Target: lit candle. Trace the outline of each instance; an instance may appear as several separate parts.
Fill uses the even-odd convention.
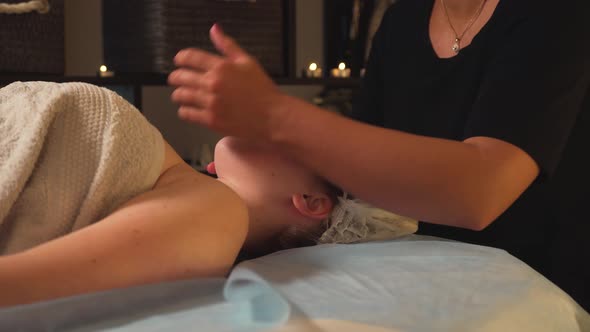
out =
[[[332,69],[332,77],[343,78],[349,78],[351,73],[350,68],[347,68],[345,63],[343,62],[341,62],[338,66],[338,68],[336,68]]]
[[[322,69],[314,62],[315,63],[311,63],[305,72],[305,77],[310,78],[318,78],[322,77]]]
[[[99,69],[99,76],[102,77],[112,77],[114,76],[114,72],[110,71],[108,71],[108,69],[106,65],[101,65]]]

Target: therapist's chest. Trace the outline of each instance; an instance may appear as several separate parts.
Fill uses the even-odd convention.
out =
[[[381,74],[384,83],[379,98],[385,126],[391,128],[421,135],[453,139],[458,139],[462,137],[464,128],[476,104],[480,88],[484,75],[484,60],[471,56],[467,58],[444,61],[423,56],[409,57],[399,57],[391,56],[388,61],[383,61]]]

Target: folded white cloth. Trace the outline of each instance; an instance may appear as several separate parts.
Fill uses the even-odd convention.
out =
[[[164,142],[159,132],[131,105],[115,93],[106,89],[83,83],[16,82],[0,90],[0,255],[19,252],[79,229],[99,220],[132,197],[153,187],[159,176],[164,158]]]

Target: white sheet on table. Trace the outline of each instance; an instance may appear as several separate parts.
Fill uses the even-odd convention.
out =
[[[244,271],[250,274],[254,272],[271,285],[291,304],[291,320],[302,316],[311,319],[335,319],[380,326],[403,331],[575,331],[590,329],[590,317],[566,294],[538,273],[503,250],[454,242],[428,239],[417,241],[395,241],[344,246],[336,245],[298,249],[279,253],[241,264],[233,273],[230,282],[237,280]],[[412,239],[424,239],[415,235]]]
[[[0,330],[10,325],[4,323],[30,320],[27,331],[46,330],[38,327],[49,326],[60,331],[233,331],[335,331],[339,328],[361,326],[379,331],[590,331],[590,316],[566,294],[532,269],[504,251],[491,248],[416,236],[404,240],[350,245],[328,245],[290,250],[244,262],[236,267],[226,282],[201,281],[167,284],[81,297],[0,312]],[[142,302],[142,296],[151,300]]]

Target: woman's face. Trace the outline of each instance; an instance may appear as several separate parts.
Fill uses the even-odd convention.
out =
[[[250,206],[257,206],[275,203],[281,203],[290,204],[291,194],[302,193],[308,186],[318,182],[317,178],[298,164],[285,156],[274,146],[264,143],[259,143],[233,137],[225,137],[217,143],[215,150],[215,156],[214,169],[219,179],[231,188]]]
[[[327,187],[323,180],[284,155],[280,150],[273,146],[265,143],[259,143],[233,137],[226,137],[219,141],[215,149],[215,163],[207,168],[216,173],[219,180],[229,187],[240,196],[247,206],[249,211],[249,231],[245,246],[250,250],[264,252],[270,248],[274,248],[272,244],[282,238],[285,230],[297,228],[296,235],[290,235],[289,239],[295,239],[301,236],[302,231],[316,231],[320,229],[321,221],[327,217],[333,206]]]

